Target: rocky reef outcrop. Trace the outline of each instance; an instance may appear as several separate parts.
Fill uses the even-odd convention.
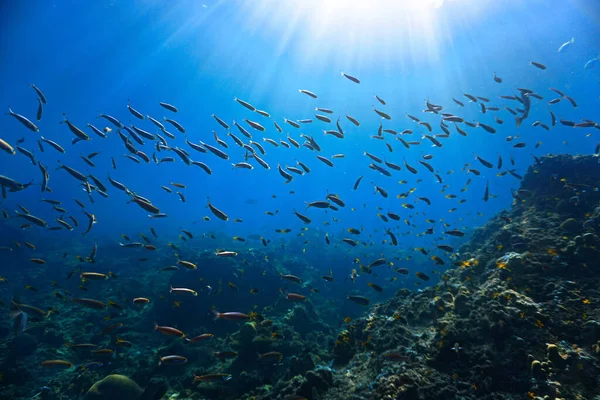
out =
[[[597,399],[600,392],[600,258],[600,165],[596,156],[545,156],[530,167],[514,197],[512,208],[499,214],[474,232],[472,240],[460,248],[453,266],[444,273],[438,285],[415,292],[401,290],[388,302],[375,306],[367,317],[353,321],[339,335],[333,354],[337,370],[333,377],[333,386],[319,399],[554,399]]]

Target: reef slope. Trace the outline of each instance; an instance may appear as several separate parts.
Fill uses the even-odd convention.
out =
[[[333,352],[336,360],[332,387],[318,397],[323,399],[598,399],[600,366],[598,359],[600,347],[600,276],[598,224],[600,220],[600,170],[597,156],[547,156],[532,165],[523,179],[511,209],[501,213],[475,232],[471,241],[462,246],[453,267],[445,272],[439,285],[415,292],[401,289],[392,300],[374,307],[368,317],[354,321],[340,334]]]

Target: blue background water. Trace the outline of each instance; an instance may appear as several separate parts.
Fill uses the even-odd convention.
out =
[[[242,2],[78,1],[42,2],[4,2],[0,15],[0,62],[3,79],[0,103],[33,119],[37,104],[30,82],[41,88],[48,99],[39,133],[66,146],[68,154],[37,150],[36,135],[8,116],[0,119],[1,137],[14,145],[20,137],[50,169],[51,194],[40,195],[38,187],[9,195],[1,207],[13,211],[18,203],[48,221],[58,216],[40,198],[61,199],[83,224],[86,220],[70,198],[86,199],[77,182],[63,170],[55,171],[57,160],[79,170],[92,172],[106,183],[106,173],[152,201],[170,215],[167,219],[151,220],[122,193],[109,186],[109,199],[96,196],[92,209],[99,222],[83,240],[77,232],[28,230],[23,235],[50,243],[56,236],[90,244],[125,233],[133,237],[153,226],[165,241],[175,241],[181,227],[197,234],[217,232],[221,241],[205,247],[243,248],[229,237],[259,234],[280,244],[276,228],[292,228],[295,235],[303,224],[291,213],[294,208],[303,213],[305,201],[321,200],[327,192],[339,194],[348,206],[336,213],[310,209],[309,246],[298,242],[293,251],[305,248],[308,257],[323,271],[332,266],[347,274],[354,256],[415,254],[411,248],[439,243],[441,227],[436,225],[436,236],[415,237],[429,226],[424,219],[442,219],[455,228],[477,227],[494,213],[511,205],[510,189],[518,186],[518,181],[508,175],[500,178],[474,160],[473,152],[494,163],[501,153],[506,167],[513,155],[519,175],[533,162],[531,154],[592,152],[597,139],[585,137],[586,131],[558,126],[548,132],[530,125],[537,119],[549,124],[546,100],[554,97],[547,87],[562,89],[580,103],[576,110],[566,101],[552,107],[559,118],[575,120],[597,117],[599,69],[584,70],[585,62],[599,55],[600,12],[594,1],[455,1],[420,15],[386,13],[387,3],[375,1],[376,12],[362,10],[371,23],[347,12],[324,13],[319,3]],[[184,165],[178,158],[174,164],[136,164],[124,158],[125,150],[114,131],[108,139],[100,139],[85,127],[88,122],[101,128],[111,124],[96,117],[102,112],[156,133],[149,120],[137,121],[126,109],[128,98],[135,109],[158,118],[169,115],[185,126],[189,140],[213,143],[212,130],[229,143],[230,162],[243,161],[243,154],[210,115],[214,113],[226,121],[252,119],[268,127],[266,137],[286,139],[273,128],[273,119],[300,142],[299,132],[312,133],[327,156],[343,152],[347,158],[334,160],[335,168],[326,167],[306,148],[275,148],[264,142],[271,170],[233,170],[229,161],[190,150],[193,159],[207,163],[215,172],[209,177],[198,167]],[[496,96],[514,94],[516,87],[532,88],[546,97],[533,105],[530,118],[517,130],[512,116],[504,110],[496,114],[505,121],[496,135],[470,128],[466,138],[453,133],[441,149],[431,148],[427,140],[408,151],[386,134],[395,151],[390,154],[381,141],[371,139],[381,122],[371,105],[390,113],[393,118],[383,128],[416,130],[410,140],[419,140],[422,130],[404,116],[408,113],[432,122],[438,119],[421,113],[427,99],[469,119],[494,124],[490,113],[482,117],[478,104],[458,108],[451,98],[467,101],[462,92],[488,97],[496,107],[506,103]],[[329,107],[341,116],[346,138],[341,140],[321,134],[326,124],[314,123],[298,130],[283,124],[283,119],[312,118],[314,107]],[[22,155],[0,155],[0,173],[23,182],[40,181],[39,169]],[[370,162],[363,154],[366,150],[403,166],[403,159],[420,170],[418,177],[403,170],[389,179],[367,168]],[[440,173],[450,192],[468,200],[462,206],[440,194],[441,185],[417,161],[424,152],[436,155],[431,163]],[[362,241],[371,233],[374,247],[351,249],[339,242],[348,227],[363,228]],[[312,172],[285,185],[275,166],[294,165],[297,159],[310,165]],[[61,122],[61,112],[92,136],[92,141],[69,145],[73,136]],[[158,188],[171,182],[187,184],[185,203]],[[417,226],[408,228],[402,221],[385,224],[375,214],[390,209]],[[237,96],[272,114],[271,120],[263,118],[232,101]],[[230,216],[230,222],[218,221],[205,206],[207,197]],[[400,242],[398,248],[383,244],[385,227],[392,227]],[[417,201],[415,210],[402,209],[400,203],[413,203],[416,195],[431,198],[431,207]],[[93,171],[78,157],[99,150]],[[528,143],[526,149],[514,149],[504,138],[510,135]],[[387,189],[391,196],[386,200],[374,195],[372,182]],[[158,105],[159,100],[177,105],[180,111],[172,116]],[[478,178],[460,171],[467,162],[483,172]],[[559,46],[574,36],[577,42],[565,53],[556,53]],[[495,198],[484,204],[482,198],[486,179]],[[339,76],[341,70],[361,78],[359,86]],[[335,238],[338,247],[325,249],[324,232]],[[416,186],[417,192],[407,199],[397,200],[396,195]],[[170,143],[185,148],[184,136],[168,125],[178,138]],[[346,112],[362,121],[359,129],[343,118]],[[304,88],[319,94],[317,101],[297,92]],[[533,59],[549,66],[544,72],[529,65]],[[358,191],[350,190],[359,175],[365,176]],[[466,193],[459,192],[468,178],[474,178]],[[387,101],[387,107],[377,105],[374,93]],[[492,81],[494,71],[505,81],[501,85]],[[111,170],[110,157],[117,159],[118,171]],[[139,148],[151,155],[152,143]],[[2,221],[18,227],[24,220]],[[275,218],[264,214],[279,209]],[[532,148],[538,140],[544,143],[539,149]]]

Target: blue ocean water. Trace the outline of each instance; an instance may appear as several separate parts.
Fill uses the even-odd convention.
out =
[[[233,250],[239,254],[230,264],[202,262],[192,279],[181,270],[175,282],[194,287],[206,297],[206,286],[223,286],[223,294],[202,300],[193,307],[207,320],[211,305],[222,311],[248,311],[255,303],[257,312],[283,296],[277,289],[302,291],[312,302],[334,304],[350,294],[369,296],[375,303],[390,296],[398,289],[438,283],[438,274],[453,262],[448,253],[435,247],[444,244],[459,248],[471,231],[514,202],[511,191],[520,184],[507,170],[522,176],[536,158],[550,153],[593,154],[598,139],[594,130],[551,125],[550,108],[558,119],[574,121],[597,118],[600,69],[583,67],[600,52],[600,7],[593,1],[505,1],[375,2],[180,1],[4,2],[0,9],[0,62],[3,79],[0,104],[36,122],[40,133],[32,132],[10,116],[0,118],[0,137],[15,148],[19,144],[48,167],[51,192],[40,193],[41,170],[22,154],[0,154],[0,174],[22,183],[34,182],[27,190],[7,193],[0,203],[9,217],[0,219],[0,244],[14,249],[0,253],[0,274],[9,280],[0,289],[6,304],[12,296],[53,308],[51,281],[64,281],[76,255],[84,257],[98,244],[96,264],[84,264],[82,269],[138,277],[125,285],[126,297],[135,297],[135,281],[144,281],[144,271],[173,265],[178,258],[194,260],[201,251]],[[183,148],[213,170],[210,176],[197,166],[187,165],[169,149],[157,152],[154,140],[135,147],[149,156],[176,158],[173,163],[132,162],[115,126],[98,115],[107,114],[155,134],[162,134],[148,119],[138,120],[127,110],[128,105],[157,119],[172,118],[186,127],[185,135],[166,123],[166,127],[177,139],[167,139],[168,146]],[[460,136],[449,122],[450,138],[438,138],[444,147],[432,145],[425,127],[410,120],[407,113],[432,124],[434,134],[442,134],[439,115],[424,112],[426,101],[443,106],[443,111],[496,127],[496,134],[462,124],[469,136]],[[72,231],[20,227],[28,222],[16,216],[19,204],[54,227],[60,214],[42,199],[56,199],[80,225]],[[246,153],[226,134],[230,132],[247,142],[232,121],[241,123],[266,150],[267,171],[250,158],[253,170],[233,168],[232,163],[246,161]],[[518,88],[529,88],[544,97],[532,101],[530,115],[519,128],[505,106],[520,108],[520,103],[499,98],[519,94]],[[108,184],[108,175],[150,201],[169,217],[152,219],[125,194]],[[108,188],[107,199],[94,192],[88,195],[76,179],[57,166],[63,164],[100,179]],[[370,168],[366,151],[403,168],[387,177]],[[262,139],[306,142],[299,134],[311,135],[322,149],[275,147]],[[306,209],[306,202],[325,200],[326,194],[337,194],[346,204],[338,210]],[[155,251],[121,248],[122,234],[138,242],[142,232],[159,248]],[[297,166],[297,160],[307,165],[311,171],[286,183],[276,167]],[[219,147],[229,155],[229,161],[190,149],[185,140]],[[92,138],[72,145],[74,136],[63,122],[63,114]],[[278,274],[288,272],[311,282],[300,290],[280,281]],[[381,257],[394,264],[371,275],[359,268]],[[40,122],[34,120],[38,104],[32,83],[49,99]],[[71,280],[69,290],[76,297],[107,298],[105,289],[93,288],[85,297]],[[88,219],[72,199],[79,199],[98,221],[84,236]],[[37,147],[40,136],[60,143],[67,151],[63,155],[43,143],[44,152]],[[549,87],[558,89],[578,102],[576,108],[565,99],[549,107],[548,100],[558,97]],[[471,103],[464,93],[491,99],[486,105],[500,110],[481,113],[481,101]],[[331,109],[332,124],[315,120],[315,107]],[[363,312],[351,303],[334,310],[340,318]],[[345,136],[342,140],[322,132],[334,127],[338,116]],[[268,118],[244,108],[233,99],[241,99],[270,114]],[[104,140],[87,128],[88,123],[112,130]],[[399,132],[410,129],[413,134],[376,136],[380,126]],[[207,208],[207,198],[230,218],[222,221]],[[336,279],[335,287],[313,279],[330,271]],[[143,294],[149,297],[169,296],[167,277],[162,291]],[[262,123],[267,132],[254,131],[243,119]],[[283,120],[314,119],[297,129]],[[443,234],[447,228],[466,232],[465,239]],[[384,222],[378,214],[397,213],[401,220]],[[92,168],[80,157],[98,151]],[[419,163],[429,153],[435,174]],[[428,283],[415,278],[417,270],[433,277]],[[45,268],[32,267],[31,258],[45,259]],[[307,225],[294,215],[294,209],[312,219]],[[35,244],[35,251],[16,247],[14,242]],[[381,295],[367,286],[369,281],[385,288]],[[176,105],[178,113],[165,110],[158,102]],[[215,142],[213,131],[229,145],[224,149]],[[419,143],[405,149],[397,137]],[[495,165],[489,169],[475,159],[475,154]],[[181,240],[182,229],[192,232],[195,239]],[[359,85],[341,76],[341,71],[360,79]],[[389,122],[373,112],[375,108],[391,115]],[[446,260],[445,267],[435,265],[432,254]],[[213,113],[230,125],[229,131],[216,122]],[[331,168],[315,157],[319,154],[332,160]],[[557,49],[573,37],[575,41],[562,53]],[[375,192],[376,185],[390,193],[387,199]],[[393,268],[408,268],[409,275],[398,275]],[[354,268],[360,276],[355,283],[348,278]],[[316,93],[317,99],[298,92],[300,88]],[[354,247],[342,242],[345,237],[360,242]],[[252,297],[249,288],[259,288],[264,294]],[[359,119],[360,127],[354,126],[345,115]],[[536,121],[550,126],[549,131],[531,124]],[[544,70],[531,66],[532,61],[546,65]],[[387,228],[399,242],[392,246]],[[228,292],[228,281],[241,289]],[[22,288],[27,285],[37,286],[38,293]],[[360,235],[349,234],[348,228],[360,229]],[[171,186],[172,182],[186,185],[185,190]],[[405,163],[419,170],[410,174]],[[483,200],[487,182],[490,196]],[[504,167],[496,168],[500,154]],[[271,241],[265,247],[258,237]],[[291,229],[286,235],[275,230]],[[352,187],[363,176],[358,189]]]

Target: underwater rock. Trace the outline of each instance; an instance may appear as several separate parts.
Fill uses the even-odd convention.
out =
[[[468,308],[469,300],[469,299],[467,295],[461,293],[457,295],[454,299],[454,310],[459,313],[464,313],[469,311],[469,306]]]
[[[304,353],[298,356],[291,356],[289,363],[289,372],[290,376],[301,375],[305,373],[310,370],[314,369],[315,367],[314,361],[309,353]]]
[[[41,341],[45,344],[49,345],[53,347],[60,347],[65,341],[64,337],[58,332],[55,330],[45,330],[42,337]]]
[[[582,328],[581,335],[586,341],[586,342],[590,344],[595,343],[600,339],[600,322],[593,320],[589,320],[584,323]]]
[[[247,345],[251,343],[256,336],[257,334],[257,326],[256,322],[248,322],[243,325],[241,329],[240,328],[239,340],[242,345]]]
[[[29,355],[35,352],[38,346],[38,341],[36,337],[30,334],[26,333],[16,337],[13,342],[13,346],[12,350],[17,357]]]
[[[317,368],[317,369],[309,371],[305,374],[297,394],[298,394],[307,398],[312,398],[314,391],[321,394],[328,390],[333,384],[333,378],[332,371],[327,368]]]
[[[330,328],[325,324],[318,320],[317,313],[315,312],[309,313],[306,307],[311,305],[303,305],[301,306],[297,306],[290,310],[284,318],[286,325],[292,327],[295,331],[301,335],[306,335],[315,331],[330,332]]]
[[[561,223],[559,227],[564,231],[568,232],[569,233],[577,233],[580,229],[580,225],[575,218],[568,218]]]
[[[496,266],[502,266],[502,270],[503,269],[513,270],[523,265],[524,261],[524,258],[522,254],[514,252],[509,252],[504,255],[496,260]]]
[[[409,376],[405,374],[401,375],[397,375],[393,375],[385,376],[381,376],[377,381],[375,389],[375,398],[385,400],[402,399],[411,400],[415,400],[419,399],[419,395],[415,381]],[[444,390],[439,394],[445,398],[454,398],[453,393],[449,393]]]
[[[256,373],[251,373],[247,371],[242,371],[239,375],[234,383],[238,392],[244,393],[248,393],[255,389],[259,388],[261,384],[261,377]]]
[[[532,360],[530,368],[532,377],[539,380],[544,378],[545,374],[545,370],[544,372],[542,368],[542,363],[538,360]]]
[[[598,236],[593,233],[588,232],[583,235],[583,242],[588,245],[597,245],[599,241],[599,240]]]
[[[551,362],[553,367],[563,369],[566,364],[566,357],[564,357],[559,353],[559,349],[558,348],[555,344],[547,344],[547,359]]]
[[[114,375],[109,375],[94,384],[87,392],[83,398],[83,400],[138,400],[144,392],[144,390],[138,386],[136,382],[124,375],[112,374]]]
[[[346,330],[342,330],[338,335],[335,345],[333,349],[333,353],[336,365],[339,364],[345,364],[354,356],[355,352],[352,342],[350,339],[350,332]]]

